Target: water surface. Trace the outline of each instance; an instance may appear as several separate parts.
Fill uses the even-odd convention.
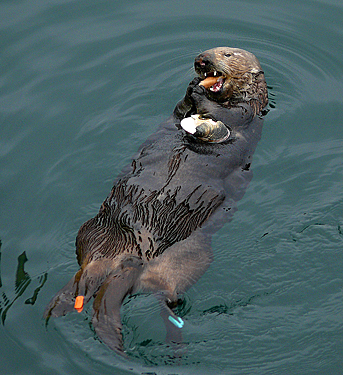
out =
[[[1,2],[0,143],[0,235],[1,241],[0,316],[1,374],[308,374],[341,374],[343,349],[342,254],[343,226],[343,127],[343,66],[342,35],[343,4],[339,1],[330,0],[270,1],[147,1],[129,0],[125,2],[40,0],[34,2],[17,0]],[[263,135],[255,154],[253,164],[254,177],[232,221],[213,237],[215,259],[209,270],[197,284],[187,292],[180,311],[186,323],[183,332],[188,351],[180,362],[176,362],[164,341],[165,333],[156,301],[149,295],[131,297],[125,302],[122,312],[128,361],[117,356],[98,341],[90,325],[91,309],[49,322],[47,329],[42,319],[43,310],[50,299],[71,277],[77,269],[74,246],[75,236],[81,224],[94,215],[109,192],[116,174],[129,162],[139,146],[171,112],[193,76],[192,67],[194,56],[202,50],[222,45],[243,48],[255,53],[263,66],[270,93],[270,110],[265,120]]]

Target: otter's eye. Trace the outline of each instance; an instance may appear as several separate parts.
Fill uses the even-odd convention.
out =
[[[226,57],[230,57],[231,55],[231,53],[225,53],[224,56]]]

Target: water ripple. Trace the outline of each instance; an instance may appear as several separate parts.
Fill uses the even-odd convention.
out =
[[[31,275],[50,274],[32,311],[23,308],[25,297],[8,310],[6,323],[11,342],[24,350],[13,353],[13,361],[22,356],[26,372],[39,373],[37,366],[60,373],[69,373],[70,368],[83,373],[155,373],[170,373],[277,374],[337,373],[338,365],[334,344],[341,352],[342,318],[341,248],[342,244],[342,132],[341,128],[343,76],[342,33],[342,4],[334,0],[303,0],[290,4],[268,0],[259,1],[177,2],[173,0],[160,1],[96,2],[53,0],[25,1],[1,3],[2,69],[0,77],[1,140],[2,236],[2,261],[12,254],[13,260],[25,250],[29,260],[26,265]],[[73,240],[80,224],[94,214],[109,191],[115,175],[128,163],[138,147],[163,119],[169,116],[193,76],[193,59],[200,51],[222,45],[243,48],[256,54],[264,69],[270,93],[270,112],[266,118],[264,134],[254,158],[254,178],[234,218],[214,239],[215,259],[209,271],[188,293],[180,311],[185,321],[184,334],[187,352],[180,365],[172,369],[171,349],[164,344],[164,330],[153,296],[133,298],[124,303],[123,317],[131,361],[127,363],[116,357],[93,337],[89,325],[90,311],[59,320],[46,332],[38,327],[44,304],[76,270]],[[12,267],[2,267],[2,280],[13,280]]]

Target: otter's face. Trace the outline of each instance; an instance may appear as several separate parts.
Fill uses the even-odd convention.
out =
[[[204,52],[197,56],[194,63],[195,72],[204,80],[203,86],[207,87],[208,96],[212,99],[219,102],[228,101],[232,99],[241,99],[245,100],[254,94],[252,90],[254,86],[254,82],[255,76],[263,72],[256,57],[251,53],[241,49],[225,47],[218,47]]]

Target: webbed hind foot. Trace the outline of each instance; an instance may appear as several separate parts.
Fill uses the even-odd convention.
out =
[[[122,262],[120,269],[118,269],[116,273],[109,275],[99,290],[94,300],[93,307],[93,314],[92,323],[96,333],[102,342],[106,344],[110,348],[122,356],[126,357],[124,350],[122,336],[122,325],[120,315],[120,308],[125,297],[133,291],[137,280],[142,271],[143,262],[139,258],[131,257]]]

